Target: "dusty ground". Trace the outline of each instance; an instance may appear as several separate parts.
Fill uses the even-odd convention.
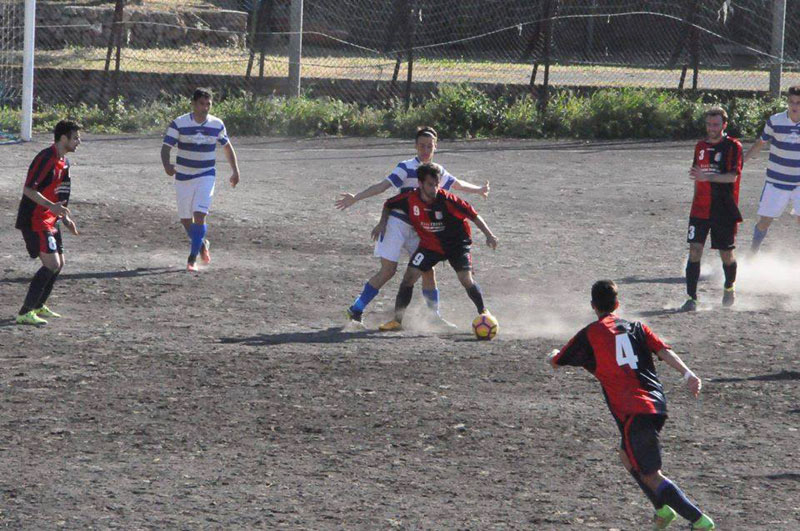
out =
[[[475,251],[476,275],[503,329],[489,344],[472,340],[467,330],[474,311],[450,269],[439,268],[444,311],[464,332],[442,337],[419,330],[383,335],[373,331],[392,306],[398,279],[386,287],[367,313],[368,333],[340,334],[344,310],[375,268],[368,235],[380,208],[376,199],[340,214],[332,205],[338,191],[356,191],[382,178],[395,162],[413,155],[409,142],[354,139],[337,140],[235,139],[244,180],[237,190],[219,184],[211,219],[214,264],[195,276],[182,271],[188,244],[174,217],[173,189],[158,163],[159,138],[88,137],[73,157],[73,212],[84,234],[64,237],[69,260],[50,304],[66,316],[38,330],[11,324],[37,264],[28,260],[13,222],[26,165],[47,140],[0,148],[0,316],[0,527],[33,529],[88,528],[499,529],[644,529],[651,514],[647,502],[615,459],[618,436],[594,379],[580,369],[552,375],[542,357],[591,319],[587,293],[593,279],[610,276],[621,284],[624,315],[644,317],[706,381],[702,400],[690,399],[677,375],[661,369],[672,411],[664,433],[665,471],[725,529],[800,529],[799,405],[800,292],[797,224],[786,214],[769,234],[762,262],[740,261],[739,303],[734,311],[722,310],[719,259],[707,251],[701,295],[705,310],[691,316],[668,311],[683,302],[684,235],[691,189],[686,173],[691,143],[445,142],[438,158],[453,173],[474,182],[492,179],[491,199],[472,199],[502,242],[494,254],[480,241]],[[764,166],[764,156],[745,172],[741,201],[747,220],[741,231],[743,247],[749,242]]]

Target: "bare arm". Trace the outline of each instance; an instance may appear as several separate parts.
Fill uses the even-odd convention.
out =
[[[27,197],[37,204],[46,208],[58,216],[65,216],[71,213],[69,209],[65,206],[66,202],[53,202],[49,200],[36,190],[29,187],[23,187],[23,195]]]
[[[392,186],[388,180],[385,179],[377,183],[354,195],[349,193],[345,193],[341,194],[339,199],[336,200],[335,205],[337,209],[343,210],[350,207],[357,202],[364,199],[378,195],[384,192]]]
[[[170,159],[171,147],[167,144],[162,144],[161,153],[161,158],[162,164],[167,175],[171,176],[175,175],[176,171],[174,165],[171,164]]]
[[[371,233],[372,240],[378,240],[384,232],[387,224],[390,210],[384,205],[379,223],[374,227]]]
[[[231,184],[234,189],[240,180],[239,170],[237,157],[231,142],[230,141],[224,145],[223,149],[227,160],[231,168],[232,172],[231,176],[229,180]]]
[[[696,397],[699,395],[702,385],[701,381],[688,367],[675,352],[670,349],[662,349],[655,354],[668,365],[680,373],[684,378],[691,393]]]
[[[748,150],[743,157],[743,163],[747,163],[749,159],[757,155],[765,145],[770,142],[763,140],[760,137]]]
[[[705,181],[715,183],[732,183],[736,181],[737,177],[737,173],[733,172],[723,174],[719,174],[703,170],[703,169],[697,166],[693,166],[689,171],[690,179],[698,181]]]
[[[473,221],[478,228],[483,232],[486,237],[487,245],[493,249],[496,249],[498,243],[498,239],[494,235],[488,227],[482,217],[479,214]]]
[[[478,186],[462,180],[456,179],[452,186],[453,189],[457,191],[462,191],[468,193],[473,193],[482,195],[484,198],[488,198],[490,190],[489,181],[487,180],[483,186]]]

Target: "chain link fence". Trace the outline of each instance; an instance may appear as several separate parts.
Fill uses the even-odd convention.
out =
[[[773,0],[305,0],[303,13],[302,88],[312,96],[326,95],[347,101],[376,103],[393,98],[422,98],[440,83],[471,83],[484,88],[512,93],[530,92],[546,97],[548,87],[617,87],[624,86],[765,92],[769,87],[769,69],[780,60],[772,50]],[[140,101],[171,95],[186,95],[195,85],[207,85],[222,93],[286,94],[289,65],[290,17],[291,0],[113,0],[107,1],[39,1],[36,15],[35,96],[38,102],[105,104],[118,97]],[[18,95],[12,78],[20,78],[22,10],[20,0],[0,0],[0,98],[3,105],[13,105]],[[800,26],[789,23],[785,27],[783,86],[800,83]],[[800,2],[788,2],[786,20],[792,22],[800,15]]]

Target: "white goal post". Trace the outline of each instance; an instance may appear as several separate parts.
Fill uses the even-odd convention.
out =
[[[25,0],[24,27],[23,52],[22,85],[21,120],[20,135],[23,141],[30,141],[32,137],[33,84],[34,80],[34,61],[36,0]]]

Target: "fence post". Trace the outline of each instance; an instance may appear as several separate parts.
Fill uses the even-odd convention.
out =
[[[289,58],[288,92],[289,96],[300,97],[301,77],[302,38],[303,24],[303,0],[292,0],[291,4],[290,23],[291,28]]]
[[[786,11],[786,0],[774,0],[773,7],[772,41],[771,52],[773,57],[773,61],[778,60],[771,66],[770,75],[770,83],[769,87],[770,95],[774,98],[780,97],[781,87],[782,64],[784,59],[784,38]]]

